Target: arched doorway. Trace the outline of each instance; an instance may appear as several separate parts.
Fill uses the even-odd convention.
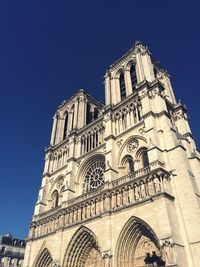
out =
[[[63,267],[103,267],[103,260],[101,255],[101,251],[96,238],[92,231],[85,227],[81,227],[75,234],[72,238],[72,240],[70,241],[65,254],[64,260]]]
[[[51,255],[48,249],[46,247],[41,253],[36,261],[36,264],[35,262],[34,267],[52,267],[53,265],[53,260]]]
[[[145,222],[140,219],[132,216],[122,229],[117,242],[116,253],[116,267],[144,267],[145,265],[144,259],[146,258],[147,253],[151,253],[155,251],[157,255],[160,255],[160,248],[158,240],[153,230]]]

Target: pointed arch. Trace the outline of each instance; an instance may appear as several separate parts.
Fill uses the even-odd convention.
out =
[[[89,267],[88,261],[89,262],[91,262],[91,259],[92,255],[95,255],[95,261],[96,259],[95,266],[98,267],[103,267],[102,262],[101,251],[97,241],[96,237],[92,231],[86,227],[82,226],[73,236],[66,250],[63,262],[63,267]]]
[[[116,267],[138,267],[144,265],[144,260],[146,253],[156,251],[158,254],[160,250],[159,242],[157,237],[155,233],[149,225],[142,220],[138,218],[133,216],[127,222],[124,226],[118,238],[117,243],[115,254],[116,256]]]
[[[149,162],[148,151],[147,147],[140,147],[136,153],[136,158],[138,161],[139,163],[140,161],[140,168],[145,168],[149,166]]]
[[[137,135],[133,135],[129,137],[125,140],[125,141],[120,148],[118,155],[117,164],[119,166],[121,159],[123,155],[122,155],[124,151],[126,146],[133,140],[134,142],[134,140],[138,140],[139,143],[147,144],[147,142],[146,138],[142,137],[144,136]]]
[[[137,78],[135,64],[132,64],[130,68],[130,75],[131,79],[132,91],[133,91],[133,93],[136,88],[137,82]]]
[[[59,203],[59,195],[58,190],[54,190],[54,192],[53,192],[51,197],[52,203],[52,208],[54,208],[58,207]]]
[[[44,248],[40,254],[39,255],[37,259],[35,265],[34,263],[33,267],[52,267],[53,265],[53,259],[51,255],[51,254],[47,248]]]
[[[129,173],[134,173],[134,165],[135,163],[132,156],[130,155],[126,155],[122,160],[121,165],[122,163],[122,165],[126,170],[126,174]]]

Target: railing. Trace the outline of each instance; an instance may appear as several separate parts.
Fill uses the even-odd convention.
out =
[[[24,253],[19,252],[7,251],[2,252],[1,250],[0,255],[0,256],[5,257],[20,258],[24,258]]]
[[[161,167],[159,168],[164,168],[164,163],[161,162],[157,160],[153,162],[149,164],[150,165],[144,168],[142,168],[138,170],[133,173],[128,174],[117,179],[111,182],[113,187],[117,186],[130,180],[134,179],[138,177],[143,176],[155,169]]]
[[[141,172],[143,176],[138,177],[131,175],[125,176],[117,180],[118,183],[113,182],[107,183],[102,188],[97,191],[96,190],[92,193],[84,195],[68,202],[69,206],[59,210],[50,216],[47,212],[45,219],[43,213],[42,217],[38,216],[38,220],[32,223],[30,227],[29,238],[36,238],[53,232],[63,227],[68,227],[86,220],[88,220],[107,212],[114,212],[119,208],[139,203],[147,200],[158,194],[166,192],[169,194],[171,193],[170,177],[170,173],[163,169],[163,164],[158,161],[151,164],[149,168],[144,168]]]
[[[133,173],[128,174],[119,178],[115,180],[110,182],[106,182],[103,186],[93,191],[88,192],[83,194],[82,195],[69,200],[68,202],[68,206],[73,205],[80,202],[81,201],[88,199],[94,196],[99,194],[105,190],[114,188],[115,187],[130,181],[139,177],[145,175],[149,173],[155,169],[160,168],[164,168],[164,163],[161,162],[157,160],[151,163],[150,163],[148,167],[139,169]]]

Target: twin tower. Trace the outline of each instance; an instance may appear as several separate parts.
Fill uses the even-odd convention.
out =
[[[189,127],[186,108],[176,101],[168,74],[152,57],[147,47],[140,42],[136,42],[134,46],[123,56],[109,67],[105,75],[105,104],[101,103],[83,90],[79,90],[76,94],[59,106],[54,116],[50,144],[45,153],[45,163],[41,186],[32,221],[30,226],[24,262],[24,267],[127,267],[161,266],[200,267],[200,156],[195,144],[194,139]]]

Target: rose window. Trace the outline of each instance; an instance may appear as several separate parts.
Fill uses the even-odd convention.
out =
[[[96,161],[89,167],[87,171],[84,179],[84,183],[83,188],[84,186],[84,192],[87,192],[94,189],[101,187],[104,183],[105,179],[104,175],[105,167],[105,162],[103,161]]]

